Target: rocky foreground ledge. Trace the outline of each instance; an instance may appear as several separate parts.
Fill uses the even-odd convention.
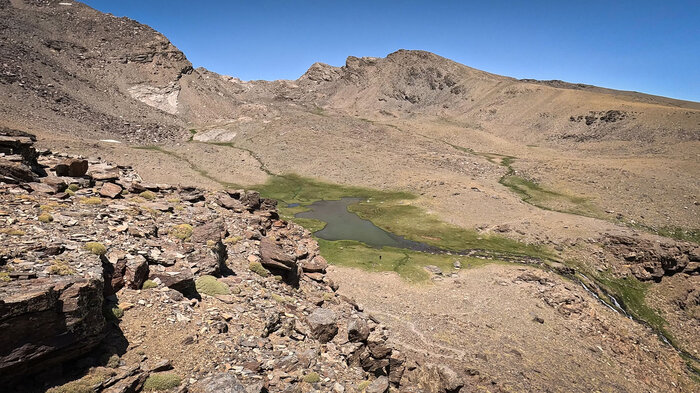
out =
[[[337,287],[325,275],[327,265],[310,233],[301,227],[279,219],[275,203],[252,191],[210,192],[192,187],[145,183],[131,168],[34,149],[34,136],[11,130],[0,130],[0,376],[4,391],[96,392],[133,392],[156,390],[178,392],[416,391],[458,391],[463,384],[449,368],[408,362],[401,353],[387,345],[388,329],[351,300],[335,293]]]

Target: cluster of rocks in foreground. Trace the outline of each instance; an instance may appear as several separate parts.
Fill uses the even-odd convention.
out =
[[[336,294],[337,286],[325,276],[327,265],[309,231],[279,219],[275,203],[252,191],[210,192],[191,187],[144,183],[132,169],[33,149],[34,136],[4,130],[0,144],[0,308],[0,377],[6,388],[14,386],[20,391],[42,390],[54,386],[50,391],[138,392],[144,390],[207,392],[321,391],[376,392],[395,391],[422,392],[458,391],[462,385],[449,369],[415,363],[388,344],[389,330],[350,299]]]

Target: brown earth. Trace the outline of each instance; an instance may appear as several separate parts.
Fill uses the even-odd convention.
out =
[[[270,174],[294,173],[341,184],[410,191],[420,195],[413,203],[454,224],[487,232],[508,226],[502,235],[555,248],[561,258],[601,271],[607,269],[619,276],[632,274],[629,261],[609,253],[600,242],[607,235],[639,236],[655,243],[660,239],[644,232],[666,228],[696,231],[700,228],[700,103],[555,81],[519,80],[476,70],[427,52],[401,50],[382,58],[349,58],[342,68],[316,63],[296,81],[243,81],[200,68],[193,70],[185,56],[156,31],[130,20],[102,14],[74,1],[69,7],[52,0],[0,0],[0,125],[36,132],[41,146],[133,166],[148,182],[197,185],[218,190],[229,183],[246,186],[263,183]],[[436,353],[446,346],[467,357],[486,378],[471,378],[478,384],[494,380],[502,389],[566,391],[580,386],[605,391],[692,391],[678,356],[640,325],[610,312],[579,288],[554,276],[550,286],[580,300],[585,310],[572,318],[544,305],[537,284],[515,282],[521,268],[489,266],[425,288],[407,285],[395,277],[338,269],[337,282],[398,333],[397,342],[410,343],[416,329],[429,339],[417,349]],[[651,285],[646,299],[669,322],[668,328],[688,352],[698,356],[697,272],[665,275]],[[511,165],[516,174],[556,193],[587,199],[582,214],[565,213],[571,205],[565,197],[551,198],[543,209],[527,202],[498,181],[509,171],[493,154],[515,157]],[[378,313],[383,310],[399,315],[406,306],[415,328]],[[444,315],[451,315],[438,338],[426,328],[440,323]],[[481,313],[461,309],[466,298],[478,305]],[[372,297],[378,287],[402,297]],[[531,322],[530,311],[543,313],[544,324]],[[160,150],[137,150],[136,145],[159,145]],[[515,350],[511,355],[500,349],[504,345]],[[483,351],[488,361],[477,357]]]

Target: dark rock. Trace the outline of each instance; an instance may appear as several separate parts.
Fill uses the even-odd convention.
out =
[[[260,242],[260,246],[261,264],[275,275],[280,275],[289,283],[294,285],[298,284],[299,277],[302,271],[300,266],[296,263],[296,256],[291,252],[284,249],[283,245],[269,237],[265,237]]]
[[[138,255],[132,259],[126,259],[124,278],[125,284],[128,288],[135,289],[140,289],[149,276],[149,267],[145,257]]]
[[[264,330],[261,336],[263,337],[267,337],[274,332],[278,330],[281,326],[281,315],[279,311],[275,311],[267,316]]]
[[[0,180],[11,183],[16,183],[33,182],[38,180],[38,178],[31,168],[25,164],[20,162],[12,162],[6,159],[0,157]]]
[[[58,193],[62,192],[66,190],[68,186],[64,180],[58,177],[54,176],[46,176],[48,177],[41,178],[41,182],[51,187],[54,193]]]
[[[61,280],[39,279],[0,288],[0,376],[0,380],[19,377],[74,358],[83,354],[95,347],[102,340],[105,321],[102,313],[103,295],[103,285],[101,279],[75,277]]]
[[[333,310],[321,308],[316,308],[306,319],[307,323],[314,337],[322,343],[326,343],[332,340],[338,332],[337,319],[336,313]]]
[[[367,346],[373,358],[379,359],[387,357],[391,354],[392,349],[387,343],[387,335],[385,330],[376,329],[370,333],[367,339]]]
[[[172,363],[169,359],[163,359],[154,365],[149,371],[154,372],[158,372],[165,371],[169,370],[173,368]]]
[[[192,294],[195,290],[194,276],[189,268],[190,267],[180,266],[177,263],[175,266],[169,267],[162,271],[151,271],[150,274],[149,279],[153,280],[157,278],[164,286],[174,289],[187,296]]]
[[[248,191],[244,193],[246,194],[242,194],[240,198],[241,203],[250,211],[253,211],[259,209],[261,205],[261,201],[259,192],[255,191]]]
[[[391,356],[389,360],[389,380],[391,384],[398,385],[400,382],[402,377],[405,370],[406,356],[398,351],[393,349]]]
[[[71,158],[73,159],[67,159],[56,165],[54,169],[56,176],[62,176],[77,177],[84,176],[87,172],[88,168],[88,164],[87,160],[79,159]]]
[[[348,340],[352,342],[362,342],[367,340],[370,334],[370,330],[367,321],[357,316],[352,316],[348,321]]]
[[[236,376],[233,372],[223,372],[225,373],[220,373],[209,376],[197,382],[190,390],[191,393],[247,393],[246,388],[241,384]]]

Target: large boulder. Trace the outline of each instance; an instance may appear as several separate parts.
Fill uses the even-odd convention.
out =
[[[101,278],[77,277],[54,279],[49,278],[15,282],[11,285],[0,287],[0,368],[0,381],[23,376],[71,359],[88,352],[102,340],[105,321],[102,311],[103,299],[103,286]]]
[[[88,161],[83,159],[69,158],[61,162],[54,166],[54,170],[57,176],[79,177],[83,176],[87,173],[88,167]]]
[[[297,258],[293,251],[286,249],[284,245],[271,237],[266,237],[260,240],[260,251],[261,263],[266,269],[271,271],[274,275],[281,275],[288,283],[296,285],[302,272],[301,268],[297,263]]]
[[[306,319],[309,327],[314,337],[322,343],[326,343],[332,340],[338,332],[337,319],[337,315],[333,310],[322,308],[316,308]]]

